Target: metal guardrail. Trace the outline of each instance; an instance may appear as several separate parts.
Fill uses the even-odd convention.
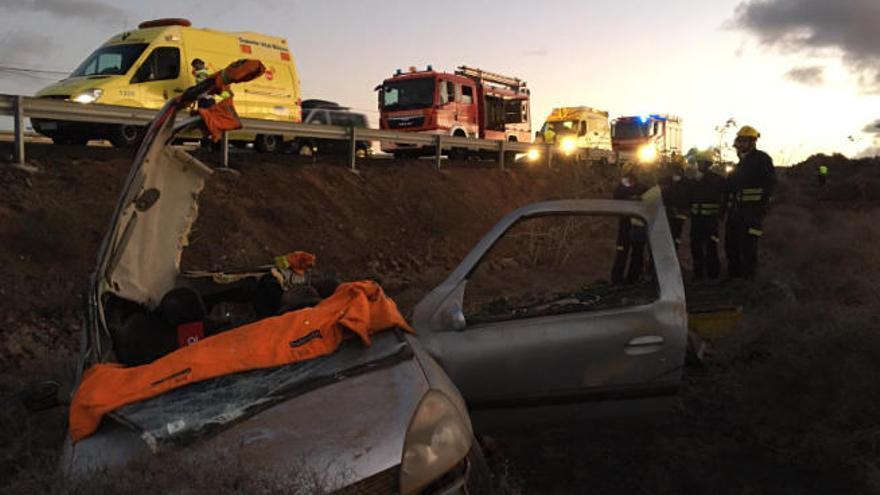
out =
[[[500,167],[504,169],[506,153],[526,153],[537,146],[541,147],[548,164],[552,162],[552,147],[546,145],[456,137],[437,134],[392,131],[364,128],[295,123],[256,119],[242,118],[243,131],[260,134],[316,139],[342,140],[350,142],[349,166],[356,171],[357,141],[382,141],[421,146],[434,150],[435,167],[440,168],[442,151],[460,149],[497,152],[497,159]],[[55,120],[127,125],[147,125],[158,112],[153,110],[111,105],[92,104],[86,105],[63,100],[0,94],[0,115],[12,116],[15,121],[15,161],[21,166],[26,166],[24,139],[24,117]],[[222,144],[223,165],[228,167],[228,139],[225,135]]]

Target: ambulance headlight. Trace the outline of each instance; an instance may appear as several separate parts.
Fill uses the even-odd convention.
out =
[[[638,157],[640,162],[645,163],[653,163],[657,158],[657,152],[656,148],[654,144],[646,144],[639,148],[638,153]]]
[[[89,89],[79,94],[72,98],[72,101],[83,104],[89,104],[94,102],[98,100],[103,93],[103,89],[93,88],[94,89]]]
[[[566,137],[561,141],[560,145],[560,149],[564,154],[568,155],[572,154],[575,150],[577,145],[575,137]]]
[[[535,148],[532,148],[528,150],[527,155],[527,159],[532,162],[536,161],[540,158],[540,154],[539,150]]]
[[[417,493],[432,482],[443,476],[464,460],[471,448],[473,435],[468,418],[464,418],[447,396],[436,390],[430,390],[422,399],[414,415],[406,435],[400,473],[400,492],[404,495]]]

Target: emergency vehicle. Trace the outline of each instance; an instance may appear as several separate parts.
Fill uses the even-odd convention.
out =
[[[417,71],[414,66],[406,73],[400,70],[375,89],[379,92],[380,128],[388,130],[431,133],[451,136],[515,142],[528,142],[531,137],[530,112],[530,92],[525,82],[519,79],[461,65],[455,73],[437,72],[429,65],[425,71]],[[417,156],[423,154],[433,153],[433,149],[413,145],[382,142],[382,150],[400,156]],[[469,151],[455,148],[450,154],[459,157],[467,155]]]
[[[662,114],[654,114],[645,116],[627,116],[616,119],[612,125],[612,148],[620,163],[633,162],[645,165],[666,161],[682,154],[682,122],[679,117]]]
[[[268,69],[262,77],[236,87],[235,106],[241,117],[287,122],[301,122],[300,84],[292,54],[285,39],[251,32],[226,32],[192,27],[191,22],[185,19],[159,19],[141,23],[137,29],[115,35],[85,59],[68,77],[37,92],[36,97],[63,99],[84,104],[103,104],[152,109],[161,108],[167,100],[196,83],[190,63],[197,58],[203,60],[211,74],[241,58],[259,59]],[[138,142],[142,128],[138,126],[102,124],[33,119],[34,130],[62,144],[84,144],[91,139],[108,139],[116,146],[131,146]],[[253,141],[260,151],[276,151],[282,143],[282,136],[262,135],[237,132],[229,134],[232,141]]]
[[[586,106],[554,108],[542,127],[536,134],[536,143],[540,143],[553,145],[557,152],[563,157],[568,157],[578,161],[596,161],[609,158],[612,150],[611,135],[608,112]],[[533,158],[537,158],[537,154],[529,153]]]

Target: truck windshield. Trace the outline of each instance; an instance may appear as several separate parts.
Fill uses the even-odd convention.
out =
[[[99,75],[119,75],[126,74],[131,67],[147,47],[147,44],[122,44],[122,45],[103,46],[91,54],[71,75],[73,77]]]
[[[572,120],[566,121],[560,121],[546,122],[543,130],[545,133],[548,129],[557,134],[569,134],[577,132],[578,125],[578,121]]]
[[[651,122],[640,123],[635,121],[625,121],[623,122],[618,122],[613,126],[612,133],[614,138],[619,139],[632,139],[650,136]]]
[[[435,84],[435,78],[429,77],[424,78],[410,79],[385,83],[382,89],[382,95],[383,109],[387,111],[427,108],[434,106]]]

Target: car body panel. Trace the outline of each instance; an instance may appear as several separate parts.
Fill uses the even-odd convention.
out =
[[[687,319],[681,274],[659,192],[656,188],[648,192],[642,202],[603,200],[554,201],[529,205],[511,213],[490,230],[449,277],[416,306],[412,321],[427,349],[444,368],[472,407],[502,407],[642,397],[672,393],[678,387],[685,356]],[[535,317],[472,325],[466,321],[462,309],[468,278],[498,240],[520,220],[549,215],[621,215],[642,218],[649,226],[650,248],[656,271],[659,298],[649,304],[599,311]]]

